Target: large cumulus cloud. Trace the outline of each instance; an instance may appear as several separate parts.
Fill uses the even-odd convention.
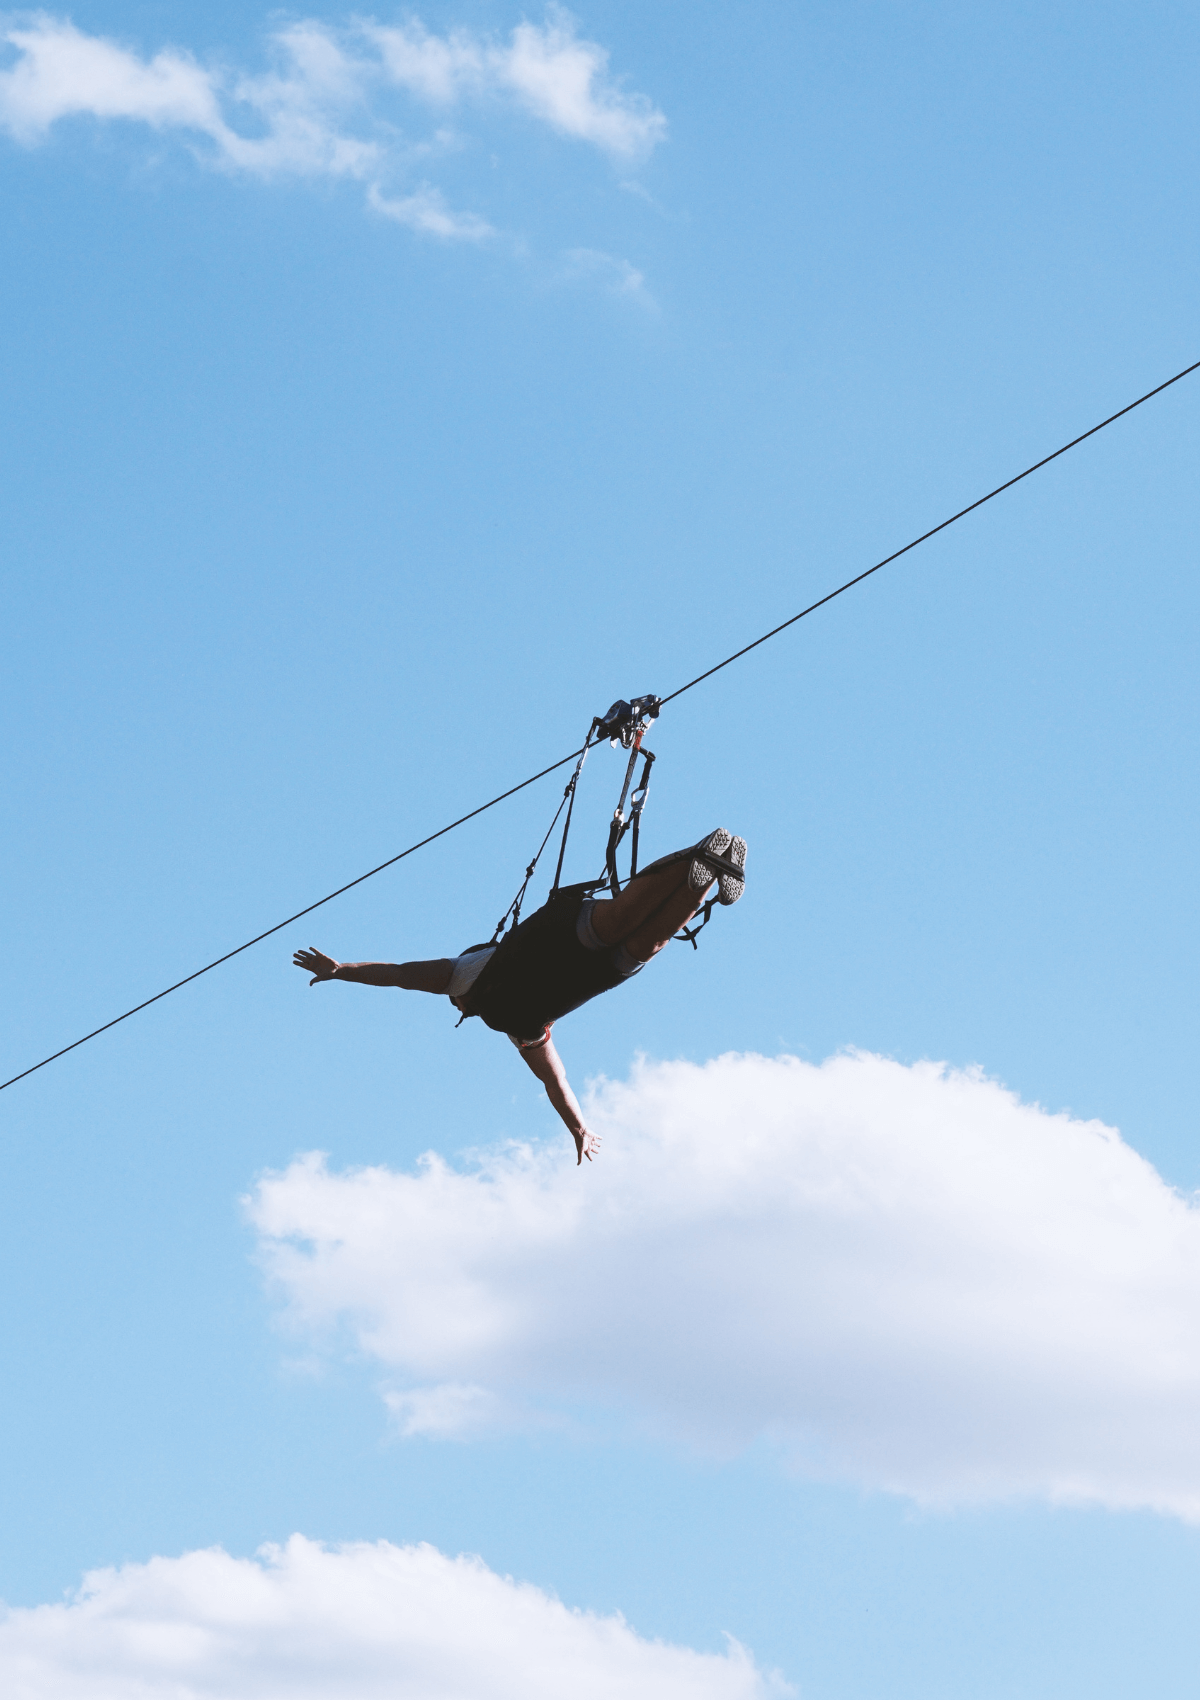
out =
[[[508,1422],[638,1422],[688,1445],[728,1450],[773,1437],[800,1468],[943,1503],[1023,1494],[1119,1507],[1147,1506],[1200,1520],[1200,1215],[1110,1128],[1025,1104],[982,1073],[850,1053],[815,1067],[790,1057],[727,1056],[706,1064],[642,1063],[625,1083],[600,1083],[589,1116],[606,1138],[598,1167],[580,1174],[557,1148],[512,1145],[485,1152],[463,1172],[430,1155],[413,1174],[374,1168],[334,1173],[314,1154],[262,1180],[249,1204],[266,1268],[293,1326],[315,1339],[345,1335],[380,1368],[382,1389],[402,1432],[467,1436]]]

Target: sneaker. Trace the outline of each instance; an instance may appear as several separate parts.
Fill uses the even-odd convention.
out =
[[[747,846],[744,838],[734,835],[727,850],[722,857],[722,861],[728,860],[728,869],[723,867],[719,875],[719,900],[722,905],[734,904],[745,891],[745,869]]]
[[[689,851],[692,858],[689,869],[688,882],[691,889],[697,892],[703,892],[712,884],[716,870],[713,865],[731,843],[731,835],[722,827],[711,832]]]

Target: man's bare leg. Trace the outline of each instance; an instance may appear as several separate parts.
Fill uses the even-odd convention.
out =
[[[699,912],[712,888],[711,884],[705,891],[698,892],[687,883],[686,872],[684,880],[655,913],[650,916],[626,938],[621,941],[626,951],[637,961],[646,962],[663,949],[678,931]]]
[[[597,902],[591,913],[592,929],[605,944],[622,944],[634,960],[648,962],[703,906],[707,891],[697,892],[689,883],[690,857],[682,857],[679,861],[654,869],[632,881],[615,899]]]
[[[607,945],[624,942],[628,936],[686,885],[690,863],[688,857],[641,875],[631,881],[614,899],[597,901],[592,911],[592,925],[598,938]]]

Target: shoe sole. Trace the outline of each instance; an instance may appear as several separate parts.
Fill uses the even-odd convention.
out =
[[[747,852],[747,846],[744,839],[735,835],[731,840],[726,856],[734,871],[727,872],[722,870],[719,875],[719,900],[722,905],[730,905],[737,902],[745,891],[745,876],[744,872]]]

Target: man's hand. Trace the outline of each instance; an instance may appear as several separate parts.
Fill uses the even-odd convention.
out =
[[[588,1158],[589,1162],[598,1154],[601,1141],[601,1137],[584,1128],[574,1133],[574,1137],[577,1148],[577,1166],[581,1165],[584,1155]]]
[[[314,976],[309,982],[310,986],[332,979],[339,964],[333,959],[313,947],[309,950],[298,950],[294,955],[293,964]]]

